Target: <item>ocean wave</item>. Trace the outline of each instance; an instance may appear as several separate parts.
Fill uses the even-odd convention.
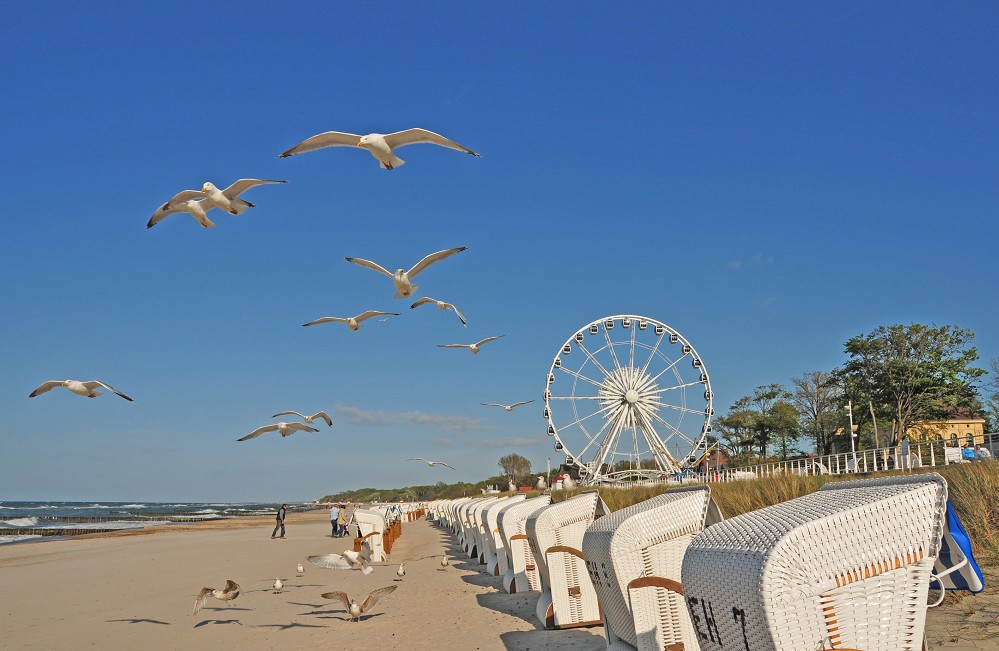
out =
[[[191,515],[203,515],[201,514],[210,515],[216,515],[220,513],[220,512],[214,509],[204,509],[192,512]]]
[[[0,526],[5,528],[8,527],[19,528],[36,526],[39,522],[39,518],[35,517],[24,517],[22,518],[15,518],[0,521]]]
[[[147,504],[123,504],[125,505],[120,505],[119,508],[125,508],[142,509],[147,508]]]
[[[39,535],[4,535],[0,537],[0,545],[5,544],[20,542],[35,539],[43,537]]]

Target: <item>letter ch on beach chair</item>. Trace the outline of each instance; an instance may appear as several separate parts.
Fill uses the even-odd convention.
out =
[[[533,553],[530,547],[526,530],[526,523],[528,518],[551,504],[550,495],[543,495],[526,500],[507,509],[500,515],[500,528],[507,552],[507,565],[503,570],[503,588],[509,593],[541,591],[541,583],[540,576]]]
[[[920,474],[901,477],[829,483],[813,494],[748,513],[709,527],[692,540],[682,564],[682,581],[685,598],[702,651],[765,650],[798,651],[849,649],[865,651],[918,651],[922,646],[931,574],[938,554],[945,523],[947,484],[938,474]]]
[[[502,512],[514,505],[522,502],[526,499],[526,495],[521,494],[505,497],[502,501],[490,506],[484,512],[485,536],[487,551],[484,561],[487,566],[487,573],[493,576],[499,576],[503,573],[500,564],[500,554],[504,556],[503,560],[505,564],[505,546],[499,528],[499,517]]]
[[[584,534],[582,548],[588,571],[602,609],[608,651],[659,651],[669,649],[697,650],[697,638],[685,605],[680,580],[680,569],[687,548],[693,539],[704,527],[722,521],[722,516],[711,496],[710,487],[704,485],[672,491],[608,515],[595,521]]]
[[[597,596],[587,572],[581,547],[584,532],[594,520],[608,513],[606,505],[596,491],[589,491],[552,505],[529,517],[527,521],[527,534],[542,580],[542,594],[537,603],[536,616],[548,628],[564,628],[602,624]]]

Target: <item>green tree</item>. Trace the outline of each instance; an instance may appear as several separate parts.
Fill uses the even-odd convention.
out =
[[[832,437],[841,419],[840,407],[843,390],[834,382],[833,373],[822,371],[810,371],[792,380],[793,389],[792,402],[798,413],[801,426],[809,432],[817,455],[826,455],[832,452]]]
[[[740,398],[733,406],[727,415],[718,420],[717,429],[733,454],[733,463],[739,463],[754,451],[760,459],[766,457],[772,444],[776,444],[781,458],[786,459],[790,453],[798,451],[794,447],[799,437],[797,412],[789,401],[792,395],[778,384],[757,386],[753,395]]]
[[[500,458],[498,464],[502,470],[503,475],[509,480],[518,483],[522,479],[532,474],[530,461],[524,457],[515,453],[511,453]]]
[[[990,371],[990,377],[987,387],[988,392],[985,398],[986,431],[993,432],[999,427],[999,357],[996,357],[991,360]]]
[[[976,349],[970,344],[975,334],[969,330],[949,325],[937,327],[919,324],[903,325],[881,326],[874,332],[853,337],[844,344],[849,360],[835,373],[846,394],[865,395],[871,411],[878,422],[875,431],[883,429],[882,422],[889,421],[891,428],[887,445],[896,446],[913,423],[941,418],[958,409],[981,410],[974,382],[986,371],[970,366],[979,358]]]

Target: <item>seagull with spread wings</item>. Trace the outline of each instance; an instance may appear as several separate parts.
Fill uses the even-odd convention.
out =
[[[393,153],[395,148],[413,144],[434,144],[478,157],[479,154],[439,134],[420,128],[413,128],[389,134],[372,133],[363,135],[332,131],[319,134],[309,138],[279,155],[279,159],[328,147],[357,147],[366,149],[376,158],[383,169],[391,170],[405,163]]]
[[[277,430],[280,432],[282,437],[288,437],[296,431],[303,431],[316,432],[320,431],[303,423],[293,422],[289,423],[285,422],[279,422],[272,424],[263,426],[243,437],[236,440],[239,442],[249,440],[260,436],[265,433]]]
[[[458,317],[463,325],[467,328],[467,321],[465,318],[455,305],[450,303],[427,297],[422,297],[412,304],[409,309],[412,309],[424,304],[433,303],[441,310],[446,310],[451,309]]]
[[[432,467],[437,465],[441,465],[449,468],[455,471],[455,468],[446,463],[442,461],[434,461],[423,458],[411,458],[410,461],[422,461],[427,463],[428,467]]]
[[[499,336],[489,337],[472,344],[451,344],[437,345],[437,347],[448,348],[468,348],[472,354],[477,355],[479,352],[482,345],[503,337],[506,335],[501,335]]]
[[[271,416],[274,418],[284,415],[295,415],[301,417],[305,423],[312,424],[316,418],[321,418],[326,422],[329,427],[332,427],[332,421],[329,415],[324,411],[320,411],[310,416],[301,413],[296,411],[283,411]]]
[[[347,318],[335,317],[323,317],[302,325],[304,327],[323,323],[334,322],[346,324],[351,331],[357,331],[363,327],[362,322],[368,319],[378,316],[398,316],[401,314],[395,313],[391,313],[373,310],[369,310],[357,316]]]
[[[370,574],[373,570],[372,568],[359,553],[352,550],[346,550],[341,554],[334,553],[323,555],[316,555],[307,557],[308,561],[320,567],[327,569],[342,569],[347,570],[354,569],[358,569],[365,575]]]
[[[288,181],[278,180],[239,179],[224,190],[219,190],[212,182],[205,182],[201,190],[182,190],[157,210],[147,224],[147,228],[151,228],[168,216],[182,212],[189,212],[207,229],[215,225],[207,218],[207,212],[213,208],[218,208],[235,215],[241,214],[247,209],[256,205],[239,198],[239,195],[253,187],[266,184],[284,184]]]
[[[192,615],[196,614],[200,610],[205,606],[209,597],[213,597],[224,602],[228,606],[230,602],[240,595],[240,586],[232,580],[227,580],[224,589],[214,589],[210,587],[203,587],[197,597],[193,610]]]
[[[484,406],[488,406],[501,407],[508,412],[519,406],[527,404],[534,402],[534,400],[528,400],[514,403],[510,405],[506,405],[497,403],[479,403]]]
[[[398,586],[389,586],[372,591],[364,600],[361,604],[358,604],[345,593],[340,591],[324,593],[320,596],[324,599],[338,600],[343,604],[345,608],[349,613],[351,621],[359,621],[361,615],[365,613],[373,607],[381,597],[388,595],[395,590]]]
[[[71,380],[62,380],[58,381],[49,381],[45,382],[32,391],[29,395],[31,399],[56,387],[65,387],[74,394],[86,397],[93,398],[100,396],[102,392],[95,390],[99,387],[106,389],[131,402],[135,402],[132,398],[122,393],[106,383],[96,380],[87,381]]]
[[[396,290],[395,298],[411,297],[419,286],[411,282],[413,278],[432,264],[467,249],[469,247],[459,247],[444,250],[429,254],[407,271],[401,268],[397,269],[394,274],[376,263],[364,259],[347,257],[346,260],[353,263],[376,271],[386,276],[392,280]]]

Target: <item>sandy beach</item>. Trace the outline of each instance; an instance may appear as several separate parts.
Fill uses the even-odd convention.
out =
[[[403,524],[403,534],[394,547],[391,564],[376,567],[368,577],[357,571],[323,570],[304,561],[307,556],[342,551],[349,545],[346,539],[330,539],[326,511],[288,514],[286,540],[270,540],[273,519],[262,517],[155,528],[90,537],[0,547],[0,580],[5,590],[2,645],[3,649],[187,649],[218,645],[249,650],[287,648],[464,649],[522,651],[559,650],[596,651],[604,648],[602,628],[542,631],[533,616],[537,594],[511,595],[501,590],[499,578],[486,575],[483,567],[457,559],[447,571],[440,571],[437,559],[416,560],[451,547],[450,537],[424,520]],[[999,611],[994,572],[988,571],[992,581],[985,593],[930,611],[927,637],[930,649],[999,649]],[[340,604],[322,600],[320,593],[341,589],[359,601],[372,590],[389,585],[399,586],[356,623],[351,623]],[[221,587],[230,577],[242,586],[241,596],[229,606],[213,599],[195,616],[190,615],[195,598],[202,586]],[[395,572],[398,561],[406,563],[406,578],[398,582]],[[276,576],[286,584],[279,595],[271,587]],[[305,564],[305,576],[295,576],[298,562]]]

